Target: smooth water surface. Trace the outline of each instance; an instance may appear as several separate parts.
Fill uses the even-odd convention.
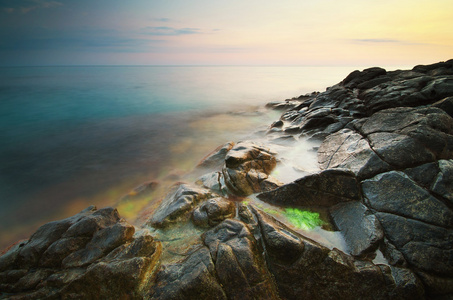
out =
[[[270,101],[277,101],[321,90],[342,80],[354,68],[302,67],[205,67],[170,66],[128,67],[106,66],[102,67],[28,67],[0,68],[0,249],[18,238],[25,238],[45,222],[72,215],[91,204],[99,206],[113,205],[133,188],[145,181],[171,178],[175,180],[192,169],[201,158],[219,145],[229,141],[238,141],[262,125],[268,125],[279,116],[262,110],[263,105]]]

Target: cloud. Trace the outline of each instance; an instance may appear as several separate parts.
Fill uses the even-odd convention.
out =
[[[349,42],[363,44],[390,44],[409,45],[427,45],[427,43],[423,43],[417,42],[408,41],[392,39],[382,38],[383,39],[368,38],[370,39],[364,38],[366,39],[355,39],[349,40]]]
[[[39,9],[43,9],[59,7],[63,5],[62,3],[57,1],[39,0],[23,0],[21,1],[6,1],[2,4],[0,4],[2,7],[2,11],[8,14],[19,13],[26,14],[32,11]]]
[[[169,22],[172,20],[169,18],[154,18],[151,20],[155,21],[160,22]]]
[[[165,26],[161,26],[157,27],[147,27],[142,29],[141,31],[143,34],[155,36],[179,36],[184,35],[201,34],[203,33],[201,29],[197,28],[177,28]]]
[[[391,39],[354,39],[351,41],[355,42],[364,43],[401,43],[402,41]]]

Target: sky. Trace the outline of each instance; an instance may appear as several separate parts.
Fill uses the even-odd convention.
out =
[[[247,65],[376,66],[428,64],[453,58],[453,0],[278,0],[132,0],[0,0],[0,66],[73,65]]]

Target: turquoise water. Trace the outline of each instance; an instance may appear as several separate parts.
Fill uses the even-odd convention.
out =
[[[25,237],[34,229],[45,221],[74,214],[87,204],[112,205],[132,188],[147,180],[161,179],[163,175],[181,174],[193,167],[199,159],[220,144],[241,138],[259,126],[270,122],[269,116],[259,108],[269,101],[281,100],[318,90],[322,90],[342,80],[354,68],[300,67],[119,67],[30,67],[0,68],[0,248],[15,239]],[[235,111],[260,112],[256,114],[230,114]]]

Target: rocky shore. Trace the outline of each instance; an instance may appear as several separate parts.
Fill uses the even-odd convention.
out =
[[[144,223],[134,226],[122,219],[116,209],[89,207],[75,216],[43,225],[28,240],[18,242],[4,251],[0,258],[0,299],[453,299],[453,60],[429,65],[419,65],[410,70],[387,71],[378,67],[352,72],[342,81],[326,90],[266,105],[271,109],[281,110],[283,114],[254,140],[229,142],[221,146],[201,161],[197,168],[200,178],[194,182],[176,183]],[[302,143],[313,143],[320,169],[313,171],[292,167],[298,177],[287,183],[277,171],[286,159],[281,153],[298,147]],[[308,151],[299,151],[295,156],[306,157]]]

